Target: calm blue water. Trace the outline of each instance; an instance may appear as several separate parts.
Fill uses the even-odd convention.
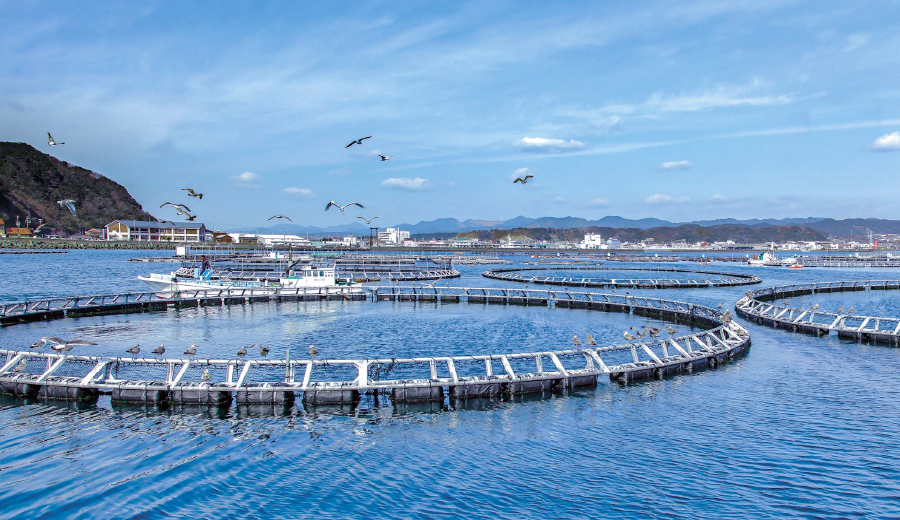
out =
[[[398,517],[631,518],[635,517],[734,518],[897,518],[900,514],[900,349],[825,338],[818,339],[748,324],[754,346],[746,357],[713,371],[625,387],[602,382],[596,389],[524,402],[471,402],[454,409],[447,404],[399,407],[364,399],[357,408],[228,409],[186,408],[170,409],[112,406],[107,397],[92,405],[24,401],[0,396],[0,514],[1,518],[209,518]],[[616,341],[625,327],[647,323],[644,318],[579,310],[455,305],[331,302],[324,304],[260,305],[93,318],[13,326],[0,331],[0,345],[17,347],[48,333],[95,338],[97,354],[117,354],[138,340],[145,346],[160,342],[174,349],[197,342],[205,356],[226,355],[249,341],[272,345],[273,354],[315,343],[324,357],[506,352],[564,347],[574,333]],[[148,256],[147,252],[74,251],[60,256],[0,256],[0,299],[145,290],[133,277],[172,265],[128,262],[130,256]],[[760,274],[766,286],[808,280],[900,278],[900,270],[765,269],[723,264],[701,268]],[[858,313],[900,316],[900,291],[818,295],[792,299],[792,305],[855,306]],[[747,287],[631,292],[731,307]],[[482,266],[460,267],[464,275],[451,285],[523,287],[481,278]]]

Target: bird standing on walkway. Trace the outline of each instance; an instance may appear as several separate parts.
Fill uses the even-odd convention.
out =
[[[591,334],[587,334],[586,339],[589,346],[596,346],[597,344],[596,340],[595,339]]]
[[[237,352],[237,356],[242,357],[242,358],[247,355],[247,347],[245,346],[241,346],[239,350]]]
[[[810,308],[813,310],[817,310],[819,308],[819,304],[817,304],[819,303],[815,304]]]
[[[623,332],[623,337],[630,343],[637,339],[636,337],[627,331]]]
[[[357,206],[364,209],[364,206],[356,202],[352,202],[344,205],[340,205],[332,200],[326,206],[325,211],[329,211],[329,208],[333,206],[338,208],[343,216],[346,208],[353,205]]]
[[[783,304],[786,306],[789,306],[790,304],[790,300],[784,300]]]
[[[270,351],[268,347],[265,347],[260,345],[259,348],[259,355],[264,358],[268,356],[269,351]]]
[[[852,305],[848,310],[848,314],[853,314],[854,312],[854,308]]]
[[[164,354],[166,350],[163,344],[160,345],[160,346],[154,349],[151,353],[159,357],[160,356]]]
[[[572,342],[573,345],[576,346],[582,346],[582,342],[581,341],[577,336],[578,335],[573,335]]]
[[[133,357],[140,353],[141,348],[139,344],[136,344],[130,348],[126,350],[126,352],[132,354],[132,358]]]
[[[844,306],[840,306],[837,311],[837,314],[839,314],[843,313],[844,309]]]
[[[372,136],[368,136],[366,137],[360,138],[353,141],[346,145],[345,148],[349,148],[354,145],[362,145],[364,140],[366,140],[372,138]]]
[[[56,142],[50,133],[48,131],[47,135],[48,141],[49,146],[64,145],[65,143],[66,142],[62,142],[60,143]]]
[[[674,327],[670,326],[667,326],[666,330],[670,336],[674,335],[677,331]]]
[[[309,350],[308,348],[309,356],[311,357],[315,357],[318,353],[318,349],[313,345],[309,345]]]
[[[184,355],[191,357],[195,356],[197,352],[198,346],[194,344],[191,344],[189,348],[184,351]]]

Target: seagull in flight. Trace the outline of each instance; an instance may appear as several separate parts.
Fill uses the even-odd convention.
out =
[[[380,217],[377,216],[370,219],[367,219],[361,216],[356,217],[366,222],[367,225],[370,225],[372,221]]]
[[[37,348],[41,348],[49,343],[61,344],[65,341],[58,337],[42,337],[40,340],[29,346],[33,349]]]
[[[188,213],[186,220],[189,221],[193,221],[198,217],[195,215],[189,215]]]
[[[72,340],[70,341],[54,342],[55,344],[49,345],[51,349],[57,352],[64,352],[72,350],[76,346],[92,346],[98,344],[82,340]],[[49,339],[54,339],[52,338],[46,338]]]
[[[527,175],[523,178],[517,178],[512,182],[516,183],[520,183],[525,184],[527,183],[529,179],[533,178],[533,175]]]
[[[74,217],[76,214],[76,209],[75,205],[76,200],[72,199],[64,199],[56,202],[62,207],[66,207],[71,213]]]
[[[163,220],[158,220],[159,223],[175,225],[173,221]]]
[[[194,189],[188,188],[183,188],[182,191],[188,191],[188,195],[191,197],[196,197],[202,200],[203,196],[203,193],[198,193],[193,190]]]
[[[332,200],[326,206],[325,211],[329,210],[333,206],[338,208],[343,215],[346,207],[354,205],[364,209],[364,206],[356,202],[352,202],[344,205],[340,205]]]
[[[392,156],[387,156],[379,154],[375,154],[379,156],[381,161],[384,162],[390,160]]]
[[[168,206],[170,206],[177,210],[179,215],[189,215],[190,208],[185,205],[181,204],[177,204],[169,202],[166,202],[159,207],[162,208]]]
[[[282,215],[277,215],[270,217],[268,220],[270,221],[274,219],[285,219],[291,222],[293,222],[292,219],[286,216]]]
[[[48,131],[47,135],[48,139],[48,144],[51,146],[61,145],[66,144],[63,142],[59,143],[55,141],[51,134]]]
[[[364,140],[369,139],[373,136],[367,136],[353,141],[347,145],[346,144],[345,148],[349,148],[354,145],[362,145]]]

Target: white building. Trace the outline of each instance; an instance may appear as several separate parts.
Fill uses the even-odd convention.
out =
[[[377,237],[379,243],[399,245],[403,243],[403,241],[410,238],[410,232],[406,231],[402,231],[398,228],[388,228],[384,231],[379,231]]]
[[[170,223],[143,221],[116,220],[106,225],[106,240],[111,241],[119,240],[163,242],[202,242],[206,240],[206,229],[203,223],[184,222]]]
[[[608,246],[604,243],[600,234],[593,234],[589,233],[585,234],[584,238],[581,242],[578,247],[581,249],[606,249]]]
[[[606,242],[608,248],[611,249],[620,249],[621,247],[621,243],[619,239],[615,238],[609,238]]]
[[[311,242],[307,239],[296,235],[288,234],[262,234],[258,236],[258,243],[265,246],[286,245],[305,247],[311,246]]]

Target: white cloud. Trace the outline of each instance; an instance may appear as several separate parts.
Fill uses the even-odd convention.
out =
[[[687,170],[693,167],[693,164],[685,160],[680,161],[670,161],[664,162],[660,165],[659,169],[668,171],[675,170]]]
[[[284,189],[283,188],[283,192],[291,194],[296,194],[300,195],[304,197],[308,197],[312,196],[312,192],[310,189],[304,188],[292,187],[288,187]]]
[[[882,136],[875,140],[869,148],[870,150],[882,152],[891,151],[900,151],[900,131]]]
[[[415,178],[389,178],[382,181],[381,186],[386,187],[415,191],[425,190],[430,188],[430,182],[426,179],[417,177]]]
[[[240,182],[251,182],[259,179],[261,177],[257,174],[252,172],[244,172],[232,178]]]
[[[851,52],[856,49],[862,46],[867,44],[869,41],[869,36],[865,34],[860,33],[856,33],[851,35],[847,37],[847,43],[842,52]]]
[[[729,198],[724,196],[720,194],[715,194],[711,196],[709,200],[712,202],[726,202],[730,200]]]
[[[655,194],[645,198],[645,203],[650,204],[660,204],[683,203],[687,202],[691,199],[688,197],[679,197],[677,198],[670,196],[662,194]]]
[[[579,141],[537,137],[525,137],[520,140],[514,142],[514,146],[519,149],[525,151],[545,153],[563,153],[581,150],[585,148],[585,144]]]
[[[510,178],[511,181],[515,181],[515,179],[519,178],[523,178],[527,175],[531,174],[532,170],[526,167],[522,167],[517,169],[511,173]]]
[[[666,95],[658,93],[654,94],[643,103],[644,107],[650,111],[667,112],[690,112],[714,108],[731,107],[747,105],[752,106],[781,105],[790,103],[795,99],[789,95],[753,95],[753,93],[761,87],[762,82],[757,79],[747,85],[720,85],[710,90],[690,94]]]
[[[609,205],[609,201],[608,199],[600,198],[596,198],[591,200],[588,204],[589,206],[600,207],[608,206]]]

